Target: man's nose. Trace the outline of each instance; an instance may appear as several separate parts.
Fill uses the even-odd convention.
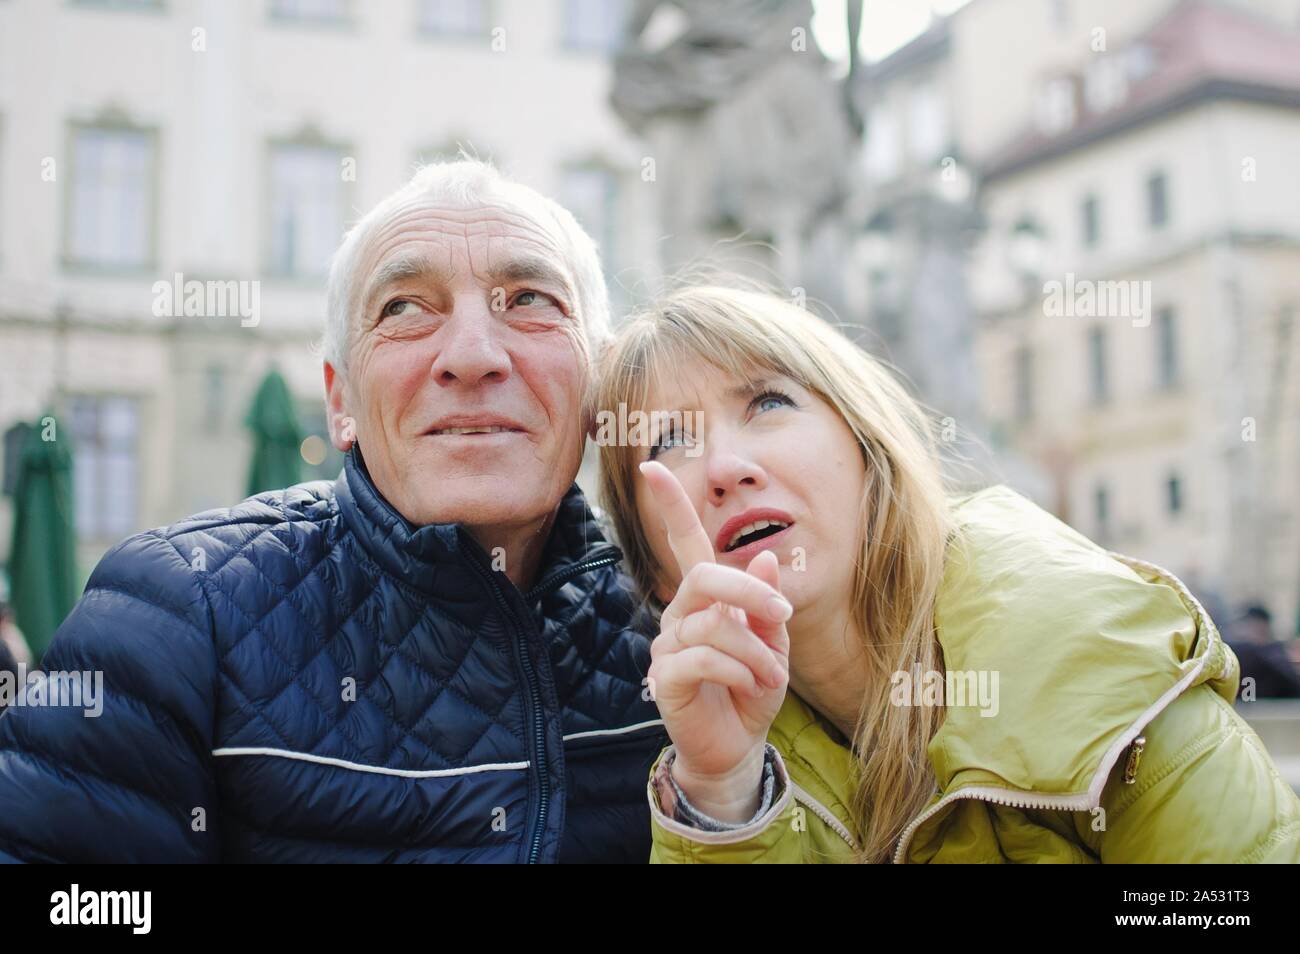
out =
[[[438,348],[431,367],[431,375],[438,384],[449,386],[458,384],[472,386],[482,383],[504,381],[511,372],[510,356],[500,341],[501,327],[498,318],[491,310],[486,301],[477,296],[466,295],[456,297],[452,314],[438,334]]]
[[[743,487],[756,491],[766,487],[766,474],[763,468],[755,462],[744,446],[724,438],[712,437],[706,444],[706,474],[708,486],[708,499],[712,504],[720,506]]]

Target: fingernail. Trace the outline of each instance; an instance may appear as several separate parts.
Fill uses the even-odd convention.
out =
[[[767,606],[767,610],[770,617],[778,622],[783,622],[789,619],[793,613],[793,609],[790,603],[779,597],[774,596],[769,599]]]

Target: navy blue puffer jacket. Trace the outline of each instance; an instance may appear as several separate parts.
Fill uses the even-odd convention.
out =
[[[457,525],[410,526],[377,492],[355,450],[337,481],[303,484],[134,536],[105,556],[42,661],[46,671],[103,671],[104,703],[99,718],[70,707],[14,706],[0,714],[0,859],[40,861],[501,861],[646,861],[650,844],[645,779],[667,737],[642,682],[649,665],[649,641],[627,629],[633,605],[616,568],[620,551],[605,542],[577,487],[563,499],[535,587],[522,595]]]

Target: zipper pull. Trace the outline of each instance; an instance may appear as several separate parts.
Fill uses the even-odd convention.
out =
[[[1136,773],[1147,741],[1143,735],[1135,738],[1130,747],[1129,754],[1123,778],[1124,784],[1134,784],[1136,780]]]

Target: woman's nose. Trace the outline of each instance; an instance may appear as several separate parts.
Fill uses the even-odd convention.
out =
[[[760,491],[766,484],[765,471],[747,454],[743,453],[741,448],[727,448],[715,446],[708,456],[707,476],[710,502],[716,505],[721,504],[743,487]]]

